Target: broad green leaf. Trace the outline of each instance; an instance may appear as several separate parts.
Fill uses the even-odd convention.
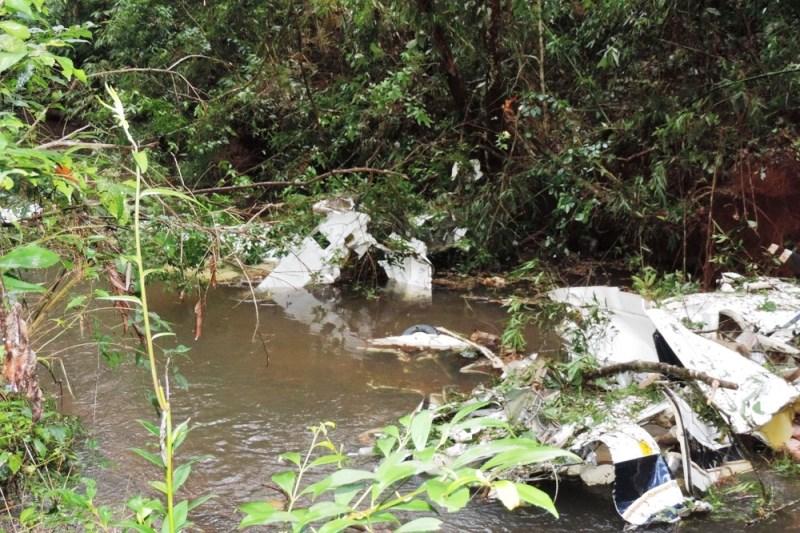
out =
[[[317,521],[331,518],[336,516],[344,514],[351,510],[349,506],[330,501],[324,501],[315,504],[308,508],[308,512],[297,524],[297,528],[301,529],[306,525]]]
[[[0,23],[0,30],[2,30],[14,37],[21,40],[27,40],[30,36],[30,31],[28,27],[22,24],[15,21],[9,20],[5,20]]]
[[[492,488],[494,489],[495,496],[499,499],[508,510],[512,510],[516,508],[520,505],[520,497],[517,491],[515,484],[506,480],[501,480],[492,484]]]
[[[177,492],[185,482],[188,478],[191,472],[191,463],[186,463],[179,466],[174,470],[173,479],[173,490]]]
[[[321,456],[314,459],[309,465],[309,467],[314,467],[337,463],[341,462],[344,458],[342,455],[336,454],[329,454],[327,455]]]
[[[174,518],[176,529],[179,532],[185,525],[187,520],[188,514],[188,501],[184,500],[177,503],[174,507]]]
[[[425,410],[415,414],[411,422],[410,429],[411,438],[414,445],[417,450],[421,450],[426,447],[432,425],[433,417],[433,412]]]
[[[475,402],[464,405],[451,419],[451,423],[455,424],[462,420],[474,412],[490,404],[490,401],[478,401],[480,402]]]
[[[202,505],[215,497],[215,495],[211,494],[208,494],[201,496],[190,501],[188,507],[188,511],[192,511],[193,509],[198,507]]]
[[[27,51],[18,51],[14,52],[0,52],[0,73],[4,72],[12,67],[20,61],[27,55]]]
[[[433,510],[429,503],[424,500],[419,499],[415,499],[408,502],[403,503],[393,506],[392,505],[392,510],[399,511],[399,510],[419,512],[429,512]]]
[[[148,166],[148,158],[146,152],[140,151],[134,151],[132,154],[135,161],[141,173],[144,174],[147,172]]]
[[[543,509],[552,514],[556,518],[560,517],[552,500],[549,495],[537,488],[523,483],[515,483],[520,499],[524,502]]]
[[[164,494],[168,494],[169,492],[166,484],[162,481],[154,480],[156,481],[151,481],[150,480],[149,485],[158,491],[163,493]]]
[[[28,0],[5,0],[5,6],[10,9],[14,11],[22,13],[26,15],[31,18],[34,18],[34,15]]]
[[[507,438],[483,443],[467,450],[453,462],[452,468],[457,469],[482,459],[493,458],[481,468],[486,469],[498,467],[505,469],[511,467],[548,461],[560,457],[565,457],[581,463],[580,457],[565,450],[543,445],[531,439],[521,438]]]
[[[301,463],[301,455],[297,452],[286,452],[282,454],[281,453],[280,458],[291,462],[299,467]]]
[[[262,524],[278,511],[276,508],[267,502],[251,502],[241,506],[240,510],[246,514],[245,518],[239,523],[239,528],[244,528]]]
[[[16,292],[20,293],[27,292],[43,292],[46,290],[42,285],[26,282],[10,276],[2,275],[3,284],[6,290],[12,293]]]
[[[73,298],[69,301],[65,309],[67,311],[77,307],[83,306],[87,299],[86,295],[81,295]]]
[[[440,530],[443,521],[433,517],[421,517],[405,524],[396,530],[395,533],[416,533],[434,531]]]
[[[296,479],[296,473],[293,471],[285,471],[283,472],[277,473],[271,476],[272,481],[277,484],[286,495],[291,495],[293,490]]]
[[[377,483],[373,486],[372,493],[373,499],[376,499],[383,491],[399,481],[404,480],[414,475],[419,472],[419,463],[415,461],[410,461],[392,465],[388,465],[388,468],[384,468],[385,464],[379,467],[375,474],[375,480]]]
[[[330,487],[334,488],[339,486],[348,485],[356,482],[375,478],[375,474],[369,471],[353,469],[342,469],[331,474],[330,479],[331,483]]]
[[[538,447],[522,448],[507,451],[500,453],[483,465],[482,469],[490,469],[497,468],[504,470],[520,466],[545,462],[564,457],[570,458],[577,462],[583,462],[580,458],[568,451],[546,446],[539,445]]]
[[[455,512],[464,508],[470,500],[470,491],[467,487],[462,487],[445,496],[443,499],[442,503],[448,512]]]
[[[47,268],[56,264],[59,260],[59,256],[55,253],[49,250],[34,244],[22,246],[13,249],[5,255],[0,256],[0,269],[26,268],[31,269]]]

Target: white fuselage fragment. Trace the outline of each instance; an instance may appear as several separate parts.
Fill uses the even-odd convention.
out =
[[[590,324],[584,336],[588,353],[596,358],[601,366],[640,360],[657,362],[658,358],[653,341],[654,326],[645,313],[647,302],[641,296],[621,291],[618,287],[596,286],[592,287],[561,288],[553,290],[548,293],[551,299],[574,306],[587,318],[591,315],[592,308],[597,307],[607,321],[599,324]]]

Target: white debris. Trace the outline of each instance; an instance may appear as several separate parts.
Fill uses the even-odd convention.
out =
[[[448,335],[417,332],[409,335],[403,335],[372,339],[367,341],[368,348],[374,351],[387,350],[398,350],[410,352],[424,351],[443,352],[450,352],[459,353],[472,351],[473,349],[469,344]]]
[[[0,207],[0,223],[7,224],[12,224],[33,217],[37,216],[43,212],[43,208],[38,204],[36,202],[27,204],[9,207]]]
[[[470,162],[473,172],[472,181],[476,182],[480,180],[484,175],[481,169],[481,165],[479,159],[471,159]]]
[[[579,450],[594,443],[600,443],[606,448],[614,464],[614,504],[621,517],[631,524],[640,525],[648,524],[658,516],[660,520],[670,521],[678,515],[672,511],[684,505],[684,497],[676,481],[672,477],[667,464],[661,456],[659,447],[651,435],[638,425],[629,423],[613,423],[599,425],[591,431],[580,436],[572,446],[572,450]],[[585,473],[592,479],[600,481],[600,472],[589,470]],[[664,519],[659,515],[668,515]]]
[[[410,253],[404,255],[396,254],[388,259],[379,261],[379,265],[384,269],[390,282],[391,289],[411,299],[430,298],[432,291],[432,277],[433,271],[431,263],[427,258],[427,247],[423,242],[416,239],[404,242],[410,249]],[[402,240],[394,234],[390,237],[395,241]]]
[[[638,295],[623,292],[617,287],[596,286],[598,287],[563,288],[550,291],[549,295],[551,299],[571,305],[579,309],[588,321],[594,309],[601,311],[602,319],[599,323],[589,323],[587,328],[580,328],[589,354],[593,355],[601,365],[630,362],[635,360],[658,361],[658,357],[653,341],[654,326],[645,313],[646,301]],[[572,325],[571,329],[573,333],[577,331],[577,325]]]
[[[703,383],[697,383],[713,405],[728,417],[735,433],[753,433],[774,448],[781,449],[791,439],[794,410],[793,406],[800,396],[798,389],[756,363],[717,343],[694,333],[681,324],[677,318],[660,309],[650,309],[648,314],[658,330],[680,361],[686,368],[707,374],[739,385],[737,389],[713,388]]]
[[[313,231],[281,258],[273,271],[255,289],[260,292],[273,292],[299,289],[307,286],[333,284],[340,276],[342,267],[352,253],[360,259],[372,248],[377,248],[389,254],[388,259],[380,261],[395,291],[413,299],[430,298],[432,291],[432,267],[426,256],[427,249],[424,243],[415,239],[406,241],[394,234],[392,238],[408,249],[409,253],[396,253],[378,243],[367,229],[370,219],[368,215],[355,210],[353,200],[349,198],[336,198],[318,202],[313,208],[315,212],[327,216]]]

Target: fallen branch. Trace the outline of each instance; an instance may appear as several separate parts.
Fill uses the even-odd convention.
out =
[[[212,187],[193,190],[192,194],[207,194],[257,188],[276,188],[295,187],[304,188],[314,183],[335,175],[340,175],[362,173],[376,174],[403,177],[407,179],[406,175],[396,171],[366,167],[352,167],[354,168],[338,169],[320,174],[306,181],[264,181],[247,184]]]
[[[495,354],[491,350],[472,341],[460,335],[440,326],[435,327],[439,332],[455,338],[467,344],[476,350],[488,359],[491,363],[493,368],[498,369],[505,369],[505,363]]]
[[[712,387],[719,387],[729,389],[738,389],[738,384],[728,381],[715,378],[704,373],[660,362],[640,361],[631,361],[633,362],[622,363],[606,366],[587,374],[585,380],[593,380],[602,377],[624,372],[632,371],[637,372],[657,372],[668,376],[686,380],[695,380],[700,381]]]

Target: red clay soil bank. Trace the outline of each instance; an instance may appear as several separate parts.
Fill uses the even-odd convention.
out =
[[[743,162],[731,173],[729,181],[720,185],[715,193],[713,216],[716,223],[726,232],[737,232],[751,260],[766,265],[765,250],[772,242],[782,245],[800,242],[800,161],[792,154],[775,154],[768,160]],[[758,227],[748,228],[748,221],[755,221]],[[782,269],[778,274],[790,276],[790,272]]]

